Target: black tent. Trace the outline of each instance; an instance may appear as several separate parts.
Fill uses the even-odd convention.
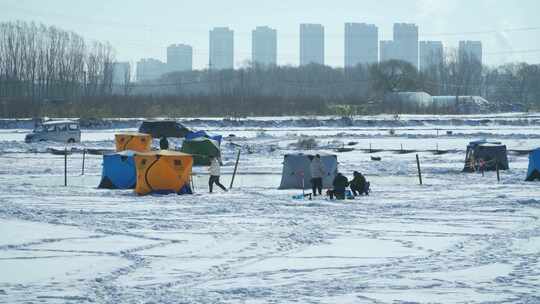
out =
[[[182,138],[186,136],[190,131],[189,129],[180,123],[174,120],[149,120],[143,122],[140,127],[139,130],[140,133],[144,133],[152,135],[153,138],[169,137],[176,138]]]
[[[499,142],[488,142],[484,140],[478,141],[470,142],[467,148],[465,161],[464,172],[474,172],[482,170],[487,171],[493,171],[497,169],[502,170],[508,170],[509,168],[507,153],[507,148]]]

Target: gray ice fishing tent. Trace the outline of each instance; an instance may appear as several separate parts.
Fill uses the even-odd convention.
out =
[[[482,165],[484,171],[493,171],[497,169],[502,170],[508,170],[509,168],[507,153],[507,148],[499,142],[489,142],[485,140],[476,141],[470,142],[467,148],[464,168],[462,172],[473,172],[482,170]]]
[[[287,154],[284,156],[282,176],[281,183],[279,189],[302,189],[302,185],[305,189],[309,189],[312,187],[311,180],[311,159],[317,154],[311,154],[295,153],[293,154]],[[337,172],[337,168],[338,164],[336,155],[319,153],[322,162],[325,168],[326,174],[323,178],[323,188],[331,188],[333,180]]]

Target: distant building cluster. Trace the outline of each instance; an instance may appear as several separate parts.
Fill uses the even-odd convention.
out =
[[[379,40],[379,30],[376,25],[363,23],[345,23],[344,46],[344,68],[350,68],[360,64],[371,64],[391,60],[402,60],[410,63],[419,70],[426,70],[433,66],[437,66],[444,62],[444,47],[442,41],[419,41],[419,30],[417,24],[403,23],[395,23],[393,27],[393,40]],[[136,77],[137,81],[145,81],[159,78],[162,74],[178,71],[190,71],[193,67],[193,47],[183,44],[167,46],[167,61],[163,62],[152,58],[142,59],[137,62]],[[209,49],[208,68],[213,70],[234,69],[234,31],[226,27],[216,27],[209,31]],[[300,65],[317,64],[325,65],[325,33],[324,26],[320,24],[300,24]],[[267,26],[258,26],[252,32],[252,41],[251,60],[253,64],[264,66],[277,65],[277,48],[278,42],[276,30]],[[458,52],[461,59],[464,55],[471,59],[473,58],[482,63],[482,41],[460,41]],[[118,80],[126,78],[119,75],[123,73],[119,71]]]

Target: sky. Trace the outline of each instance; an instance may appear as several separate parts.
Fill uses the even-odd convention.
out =
[[[325,42],[326,64],[333,66],[343,66],[344,22],[362,22],[376,24],[379,28],[379,40],[392,39],[392,27],[395,22],[415,23],[419,26],[420,40],[440,40],[448,47],[456,47],[459,40],[479,40],[483,41],[484,63],[491,65],[520,61],[531,63],[540,63],[540,0],[320,0],[269,1],[257,0],[192,0],[90,0],[86,1],[66,0],[0,0],[0,21],[22,20],[40,22],[76,32],[89,40],[109,41],[115,47],[117,60],[135,62],[141,58],[155,58],[165,61],[167,44],[180,43],[192,45],[194,49],[194,69],[206,68],[208,64],[209,30],[217,26],[227,26],[235,31],[235,67],[245,66],[251,56],[251,31],[257,26],[266,25],[278,30],[278,65],[297,65],[299,61],[299,23],[319,23],[325,26]]]

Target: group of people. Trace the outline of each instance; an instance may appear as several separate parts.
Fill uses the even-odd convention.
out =
[[[369,195],[369,183],[361,173],[357,171],[353,171],[353,178],[350,182],[342,173],[337,173],[332,183],[333,189],[329,189],[326,194],[332,199],[345,199],[347,187],[350,187],[353,196],[363,195],[361,194]],[[326,170],[319,154],[316,154],[311,160],[311,174],[312,192],[313,196],[322,195],[323,185],[323,178],[326,174]],[[216,185],[226,192],[227,192],[227,188],[220,183],[221,160],[217,157],[212,157],[210,160],[210,164],[209,171],[210,175],[208,184],[210,193],[213,193],[213,186]],[[169,149],[169,143],[166,137],[162,137],[160,140],[160,149],[165,150]]]
[[[335,177],[332,184],[333,188],[327,191],[327,195],[332,199],[345,199],[347,187],[350,187],[353,196],[363,195],[362,194],[369,195],[369,182],[367,182],[365,177],[359,171],[353,171],[353,179],[349,182],[346,176],[338,172]],[[326,170],[319,154],[316,154],[311,160],[310,166],[312,179],[311,178],[313,196],[322,195],[323,185],[323,178],[326,174]]]

